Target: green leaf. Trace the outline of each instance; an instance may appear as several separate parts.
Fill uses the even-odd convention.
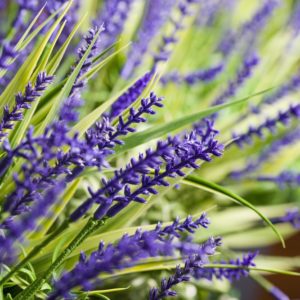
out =
[[[267,89],[254,94],[239,100],[224,104],[215,106],[209,108],[180,118],[165,124],[160,125],[156,125],[151,128],[141,132],[132,135],[124,139],[124,145],[116,148],[116,153],[118,155],[128,150],[152,140],[163,136],[189,125],[202,119],[210,115],[223,109],[235,106],[243,103],[254,97],[265,93],[271,89]]]
[[[17,50],[21,50],[25,48],[41,31],[46,26],[63,10],[64,6],[63,6],[55,12],[52,14],[41,24],[28,36],[28,35],[32,28],[36,23],[38,19],[43,12],[44,8],[45,8],[46,4],[45,4],[38,13],[26,30],[24,34],[20,39],[17,44],[16,47]]]
[[[123,288],[117,288],[102,290],[98,290],[86,292],[86,294],[91,296],[94,295],[95,295],[99,293],[103,294],[112,293],[123,291],[130,289],[130,286]]]
[[[215,194],[219,194],[227,197],[241,205],[247,207],[253,211],[263,219],[270,227],[280,240],[282,244],[283,247],[285,247],[285,243],[283,238],[276,228],[268,218],[256,208],[256,207],[246,200],[230,191],[219,185],[215,183],[206,180],[195,175],[188,175],[183,179],[183,183],[197,187],[213,193]]]
[[[81,18],[74,27],[72,31],[64,43],[60,48],[54,57],[52,58],[47,66],[46,70],[48,74],[54,74],[61,63],[62,60],[68,47],[74,36],[81,26],[84,21],[86,17],[85,16]]]

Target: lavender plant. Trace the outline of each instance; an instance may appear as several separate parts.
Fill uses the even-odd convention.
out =
[[[252,299],[263,299],[262,290],[277,299],[297,297],[284,283],[298,277],[299,256],[290,256],[290,238],[299,239],[299,126],[300,108],[298,98],[299,41],[297,24],[298,6],[294,1],[247,1],[157,0],[153,1],[119,0],[108,1],[58,0],[48,2],[15,0],[0,2],[0,191],[0,299],[92,299],[99,297],[106,299],[148,299],[155,300],[173,297],[180,299],[218,299],[235,296],[241,300],[249,292]],[[265,274],[279,274],[282,284],[278,287],[266,278]],[[240,281],[254,280],[258,288],[248,291]],[[271,249],[273,245],[287,247],[275,256]]]

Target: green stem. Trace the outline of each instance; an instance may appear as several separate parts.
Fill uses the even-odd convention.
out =
[[[96,220],[91,217],[82,230],[78,234],[70,243],[67,247],[59,256],[48,269],[42,277],[42,278],[37,279],[29,286],[23,291],[15,297],[15,300],[23,300],[32,299],[36,293],[42,286],[45,283],[50,279],[54,271],[55,271],[62,265],[65,260],[91,233],[99,229],[105,223],[105,219],[100,220]]]
[[[66,221],[63,223],[55,230],[40,244],[33,248],[25,258],[16,265],[12,267],[12,268],[0,281],[0,286],[1,286],[25,265],[53,240],[69,226],[69,223],[70,222]]]

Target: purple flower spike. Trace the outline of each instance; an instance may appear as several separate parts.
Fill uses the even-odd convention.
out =
[[[282,189],[286,188],[288,186],[296,186],[296,187],[300,185],[300,174],[294,172],[288,171],[283,171],[283,172],[276,176],[259,176],[256,178],[258,181],[262,181],[273,182],[277,185]]]
[[[289,223],[296,229],[300,229],[300,212],[299,208],[295,208],[287,210],[286,214],[283,216],[272,218],[270,219],[273,224]],[[300,180],[300,175],[299,177],[299,182]]]
[[[101,37],[101,45],[99,45],[99,49],[102,51],[113,44],[122,31],[131,9],[134,0],[111,0],[104,2],[104,6],[100,13],[100,15],[93,21],[94,25],[99,27],[103,25],[104,26],[104,30]]]
[[[192,216],[188,216],[183,222],[180,222],[179,218],[175,218],[177,219],[170,225],[162,229],[162,225],[159,223],[156,228],[155,230],[160,233],[160,235],[164,236],[167,235],[171,235],[176,237],[179,238],[181,233],[184,231],[186,231],[190,233],[194,233],[196,229],[198,229],[200,226],[207,229],[210,222],[207,218],[205,213],[199,217],[199,218],[194,221],[193,222]]]
[[[145,89],[148,85],[151,79],[152,79],[153,73],[149,72],[145,74],[140,78],[123,94],[115,101],[111,107],[111,110],[109,116],[112,119],[118,116],[132,104],[139,98]]]
[[[215,140],[213,136],[205,143],[201,142],[194,131],[188,135],[179,143],[174,148],[172,157],[164,157],[166,165],[164,171],[161,170],[160,166],[154,169],[154,176],[143,174],[141,178],[141,186],[133,192],[128,184],[124,186],[124,195],[116,195],[113,200],[118,202],[107,211],[107,217],[113,217],[129,204],[132,201],[143,203],[145,202],[143,195],[157,194],[156,187],[159,186],[167,186],[170,184],[165,180],[168,178],[173,178],[178,176],[182,177],[186,174],[181,170],[184,168],[188,168],[195,169],[199,168],[197,160],[208,162],[212,160],[211,156],[221,156],[223,151],[224,147]],[[103,213],[101,206],[105,205],[107,200],[102,198],[102,203],[95,214],[95,218],[100,219],[105,215],[99,215],[99,210]]]
[[[171,33],[163,36],[162,41],[158,49],[153,58],[154,70],[158,63],[163,61],[167,61],[171,55],[173,46],[177,43],[178,39],[177,37],[179,32],[184,28],[184,24],[185,20],[188,16],[193,15],[197,10],[191,6],[195,4],[199,3],[199,0],[180,0],[177,6],[177,11],[180,15],[176,18],[171,16],[169,20],[173,24],[173,29]]]
[[[261,112],[261,109],[263,105],[271,105],[278,102],[280,100],[287,95],[298,90],[300,86],[300,73],[295,75],[294,75],[290,80],[285,83],[276,91],[270,95],[266,96],[262,100],[258,105],[250,107],[251,111],[251,113],[257,114]]]
[[[9,43],[5,43],[7,44],[4,44],[2,50],[0,58],[0,69],[7,70],[10,64],[9,65],[9,60],[16,58],[17,54],[13,46],[12,47]]]
[[[241,41],[246,41],[248,46],[249,44],[252,49],[256,41],[259,36],[259,34],[263,29],[267,23],[267,20],[271,17],[273,12],[279,3],[277,0],[266,0],[258,9],[250,20],[244,23],[240,26],[236,32],[228,31],[225,35],[224,33],[224,38],[221,42],[218,48],[225,56],[228,56],[234,49],[237,44]]]
[[[243,256],[242,259],[239,258],[235,260],[223,261],[216,263],[225,264],[229,264],[238,268],[200,268],[196,270],[193,276],[197,279],[206,278],[204,279],[212,280],[214,277],[218,279],[226,279],[232,282],[233,281],[238,280],[249,275],[249,271],[247,268],[255,266],[254,260],[258,253],[259,252],[249,253]]]
[[[189,281],[191,276],[197,279],[205,279],[212,280],[214,277],[218,279],[226,279],[230,281],[238,280],[242,277],[248,276],[249,272],[247,268],[255,266],[254,259],[258,253],[250,253],[241,259],[231,260],[228,262],[222,261],[221,264],[228,264],[238,267],[236,268],[205,268],[205,264],[207,263],[207,254],[212,255],[215,251],[216,247],[221,245],[221,239],[214,239],[216,240],[211,240],[204,244],[201,252],[188,258],[185,263],[184,267],[177,266],[176,269],[175,274],[167,279],[165,277],[161,282],[160,289],[156,288],[151,289],[149,296],[149,300],[159,300],[168,297],[176,296],[177,294],[172,288],[180,283]]]
[[[245,82],[252,75],[253,69],[257,66],[259,62],[259,57],[255,54],[253,54],[246,57],[240,70],[238,70],[237,74],[235,79],[229,82],[229,84],[225,90],[214,100],[213,105],[219,105],[224,103],[229,99],[235,95],[237,91]]]
[[[71,220],[75,221],[83,216],[89,210],[93,203],[100,203],[100,207],[96,213],[96,219],[105,216],[114,201],[120,202],[109,210],[110,217],[128,205],[130,201],[144,202],[145,200],[139,194],[155,193],[155,186],[160,185],[168,185],[168,181],[164,180],[168,177],[183,176],[181,169],[185,167],[197,168],[196,160],[211,161],[210,155],[220,156],[223,151],[223,145],[219,144],[214,138],[217,132],[212,127],[212,123],[208,122],[206,130],[194,132],[181,140],[179,137],[169,138],[165,141],[158,142],[155,150],[148,149],[145,154],[140,154],[138,160],[132,159],[126,167],[115,172],[115,176],[108,181],[103,180],[103,187],[96,192],[90,191],[91,197],[82,204],[71,216]],[[132,185],[136,186],[141,184],[142,181],[142,186],[132,193],[130,189]],[[161,173],[159,172],[166,163],[165,171]],[[146,175],[152,172],[156,174],[153,177]],[[124,196],[117,194],[124,189]]]
[[[193,276],[196,270],[201,268],[207,261],[208,256],[213,255],[217,247],[221,245],[221,241],[218,237],[217,239],[209,239],[206,243],[202,245],[201,249],[196,253],[188,258],[185,262],[184,267],[177,266],[176,269],[175,274],[171,276],[167,279],[166,278],[162,279],[160,288],[151,288],[149,295],[149,300],[158,300],[163,299],[167,297],[172,297],[178,295],[172,288],[177,285],[181,283],[186,282],[190,280],[190,276]]]
[[[152,40],[154,39],[159,30],[165,23],[173,6],[175,5],[176,1],[170,0],[152,0],[147,2],[146,8],[147,10],[141,26],[138,32],[137,37],[137,41],[133,44],[128,56],[126,63],[122,71],[122,76],[127,79],[132,77],[136,68],[142,63],[143,57],[146,53]]]
[[[220,238],[215,239],[211,238],[208,241],[201,245],[186,242],[181,240],[181,232],[186,230],[190,232],[190,225],[195,229],[199,226],[198,223],[202,223],[206,224],[205,220],[205,215],[193,223],[189,218],[183,223],[176,221],[173,223],[172,227],[176,232],[174,237],[174,231],[169,232],[168,227],[162,228],[160,224],[153,231],[145,231],[137,230],[135,234],[131,236],[125,234],[116,245],[109,244],[106,248],[101,241],[98,250],[92,253],[89,258],[82,254],[78,263],[70,272],[63,274],[61,278],[54,284],[54,290],[48,299],[51,300],[58,299],[62,297],[68,297],[71,289],[77,286],[90,287],[87,289],[93,288],[93,281],[103,273],[114,273],[115,271],[124,269],[135,265],[141,260],[153,257],[174,257],[177,251],[182,255],[185,255],[181,250],[189,248],[189,251],[194,251],[195,256],[199,257],[203,260],[207,261],[209,256],[213,255],[215,250],[220,244]],[[96,281],[97,286],[101,285],[101,280]]]
[[[259,169],[264,163],[268,161],[274,157],[283,149],[295,143],[299,140],[300,140],[300,128],[296,128],[296,129],[286,134],[281,138],[277,140],[276,140],[265,149],[262,152],[256,159],[251,159],[244,168],[239,170],[234,171],[229,175],[234,179],[241,179],[248,176],[250,173],[255,171]]]
[[[185,83],[189,85],[194,85],[199,83],[200,82],[209,82],[215,79],[223,70],[223,64],[221,64],[211,68],[205,70],[201,70],[189,73],[189,74],[182,75],[177,72],[172,72],[168,74],[167,74],[161,78],[161,82],[164,86],[165,85],[170,82],[173,82],[177,84]]]
[[[98,50],[97,45],[97,41],[92,47],[91,51],[88,56],[83,65],[71,90],[69,97],[63,102],[59,115],[59,119],[63,120],[67,123],[73,122],[78,119],[78,114],[76,110],[84,103],[81,98],[81,93],[82,89],[86,86],[86,82],[79,80],[82,76],[88,72],[92,65],[92,61],[95,56]],[[75,65],[77,65],[84,55],[92,43],[95,37],[103,28],[101,27],[94,27],[89,30],[87,35],[84,37],[83,44],[78,50],[78,57]]]
[[[123,136],[129,134],[127,133],[135,132],[135,129],[131,126],[134,124],[145,122],[146,120],[143,115],[148,114],[152,115],[155,114],[153,107],[163,107],[162,100],[164,99],[158,97],[151,91],[149,98],[145,98],[141,100],[141,106],[136,111],[134,108],[130,108],[128,120],[127,118],[126,122],[122,116],[119,117],[119,121],[115,132],[111,132],[109,135],[109,141],[107,141],[106,147],[112,147],[116,144],[123,144],[123,142],[117,139],[119,136]]]
[[[6,230],[4,236],[0,235],[0,263],[12,263],[15,257],[15,251],[13,247],[14,243],[21,240],[27,231],[33,231],[36,227],[37,222],[41,217],[45,217],[48,213],[48,209],[55,203],[59,196],[65,188],[65,183],[59,182],[52,188],[45,192],[45,194],[41,196],[38,203],[35,204],[30,212],[26,213],[19,219],[9,223]]]
[[[15,122],[22,120],[24,116],[23,112],[31,107],[30,104],[40,97],[46,89],[49,84],[52,83],[53,77],[46,74],[47,73],[42,72],[38,76],[36,80],[35,86],[33,86],[29,83],[26,87],[24,93],[18,93],[15,98],[15,104],[11,111],[7,106],[4,109],[3,117],[0,123],[0,141],[9,134],[7,131],[13,129]]]
[[[240,147],[241,147],[245,144],[251,144],[253,135],[255,135],[260,138],[264,138],[264,134],[263,131],[265,130],[270,132],[273,134],[275,133],[277,128],[278,124],[282,124],[284,126],[288,126],[290,123],[292,119],[300,119],[300,104],[295,104],[297,105],[290,105],[290,106],[287,110],[279,112],[277,116],[270,118],[266,119],[262,124],[256,127],[249,127],[248,131],[245,133],[239,135],[235,133],[234,132],[232,136],[235,140],[235,144],[236,144]]]

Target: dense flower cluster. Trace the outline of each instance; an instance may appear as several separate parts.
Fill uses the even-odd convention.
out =
[[[288,204],[286,213],[269,219],[260,211],[261,199],[271,206],[280,201],[278,188],[296,188],[300,186],[297,158],[285,158],[295,164],[292,170],[273,175],[271,167],[265,174],[259,173],[266,162],[280,160],[281,150],[296,150],[299,134],[300,105],[294,97],[300,85],[298,65],[299,6],[292,1],[281,11],[280,0],[249,1],[250,17],[235,17],[236,12],[248,1],[224,0],[149,0],[145,1],[125,0],[92,1],[76,0],[54,0],[46,3],[36,0],[2,0],[0,6],[0,299],[84,299],[95,296],[104,297],[106,287],[117,278],[122,283],[130,280],[119,275],[129,272],[133,277],[136,270],[144,272],[139,279],[145,285],[155,269],[175,269],[172,275],[150,290],[142,289],[133,297],[155,300],[176,296],[176,286],[187,281],[205,280],[207,285],[217,280],[235,281],[263,268],[255,265],[256,251],[237,259],[235,242],[221,249],[223,239],[237,232],[236,227],[242,215],[232,213],[228,202],[214,211],[214,226],[201,236],[196,235],[197,229],[209,227],[210,221],[202,211],[215,204],[215,194],[226,197],[256,212],[263,220],[249,223],[243,235],[251,237],[252,229],[268,224],[284,244],[283,238],[274,225],[291,224],[296,232],[300,227],[300,211]],[[289,299],[282,291],[262,277],[261,285],[277,299]],[[274,134],[264,143],[258,143],[251,147],[254,136],[264,137],[266,131]],[[253,197],[242,177],[263,188],[255,190],[257,197]],[[285,58],[289,61],[280,73],[268,78]],[[221,186],[228,181],[241,193],[241,197]],[[253,124],[243,133],[240,124]],[[274,92],[260,96],[270,88],[276,86]],[[277,111],[266,111],[276,102]],[[183,220],[179,217],[169,223],[177,215],[190,215]],[[231,144],[248,147],[242,151]],[[291,96],[288,103],[281,101],[287,95]],[[270,19],[277,7],[278,17]],[[233,102],[240,93],[245,98]],[[131,289],[123,300],[131,299]],[[215,298],[214,290],[208,292],[210,298]],[[258,117],[262,119],[261,123],[251,122]],[[269,272],[285,273],[275,268]],[[292,276],[297,272],[285,271]],[[223,231],[225,236],[216,238]]]
[[[97,220],[106,216],[113,217],[133,201],[143,203],[146,201],[142,195],[157,194],[156,187],[161,186],[168,186],[167,178],[186,175],[183,171],[185,167],[198,169],[197,160],[210,161],[212,155],[217,156],[222,155],[224,146],[214,139],[216,133],[209,126],[204,134],[199,138],[196,132],[187,135],[183,138],[169,138],[167,142],[163,143],[158,143],[156,151],[147,150],[145,155],[140,155],[139,161],[132,160],[131,165],[127,165],[126,169],[117,171],[114,178],[107,182],[104,182],[104,186],[96,192],[90,191],[91,197],[87,200],[71,215],[71,219],[74,221],[83,216],[90,208],[93,203],[99,203],[100,205],[94,215]],[[132,186],[141,185],[136,189],[132,191]],[[116,194],[123,189],[123,195]],[[108,193],[108,197],[103,196],[104,192]],[[152,171],[154,175],[148,175]],[[113,205],[114,201],[118,203]]]
[[[92,287],[91,281],[96,279],[100,274],[112,272],[130,267],[136,264],[141,260],[147,258],[163,256],[174,256],[176,251],[180,251],[181,255],[186,255],[191,252],[196,251],[203,257],[207,257],[214,254],[216,247],[220,245],[220,240],[211,238],[202,245],[194,244],[180,240],[182,232],[186,231],[192,234],[199,226],[206,228],[209,222],[205,215],[201,215],[198,219],[194,221],[189,217],[184,221],[180,223],[178,219],[171,225],[163,227],[159,223],[153,231],[145,231],[137,230],[135,234],[131,236],[125,234],[116,245],[109,244],[106,248],[103,242],[101,242],[98,250],[92,253],[88,259],[82,252],[79,263],[70,272],[66,273],[55,283],[54,292],[50,295],[48,299],[56,299],[60,297],[67,297],[71,289],[77,286],[82,286],[88,290]],[[102,283],[98,281],[97,283],[98,287]]]

